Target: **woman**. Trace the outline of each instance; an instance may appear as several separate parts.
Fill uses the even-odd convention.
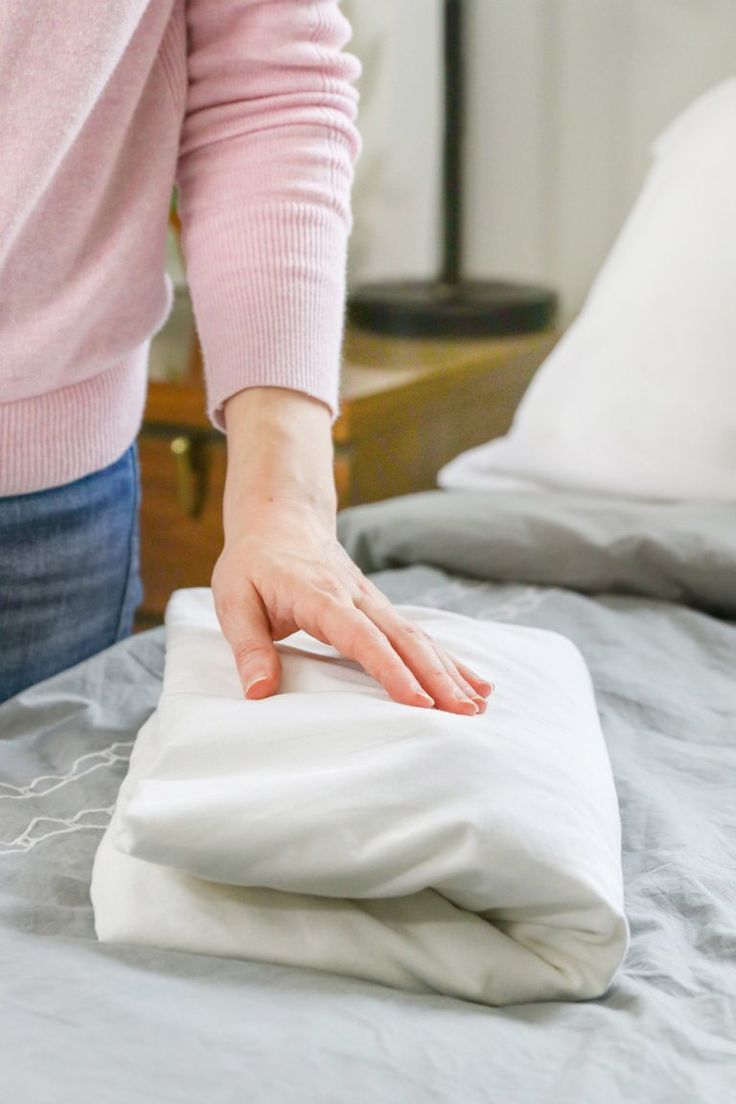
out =
[[[362,665],[397,702],[470,714],[483,711],[491,685],[443,652],[422,630],[405,620],[352,562],[336,540],[331,425],[337,415],[352,172],[362,144],[356,127],[358,59],[342,50],[352,31],[336,0],[126,0],[111,5],[92,0],[5,0],[0,9],[0,62],[3,80],[0,139],[4,159],[0,219],[0,700],[128,636],[142,592],[138,570],[138,470],[135,440],[143,415],[149,342],[169,314],[173,290],[164,263],[170,196],[176,183],[187,273],[203,353],[209,418],[227,435],[228,464],[223,505],[224,545],[210,579],[217,612],[248,698],[264,698],[279,689],[280,663],[274,643],[300,627]]]

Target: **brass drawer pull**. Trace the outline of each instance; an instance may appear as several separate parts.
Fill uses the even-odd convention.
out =
[[[204,477],[203,465],[201,461],[200,451],[190,437],[183,435],[173,439],[170,445],[171,451],[175,458],[177,474],[179,500],[182,509],[186,516],[194,518],[200,513],[203,505]]]

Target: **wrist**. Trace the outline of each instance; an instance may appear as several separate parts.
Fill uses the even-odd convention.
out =
[[[330,409],[325,403],[293,389],[274,387],[252,387],[238,392],[225,403],[224,414],[227,436],[227,468],[223,506],[223,521],[227,541],[229,533],[235,535],[252,519],[254,511],[270,511],[286,507],[303,516],[310,513],[330,528],[334,528],[337,503],[334,475]]]

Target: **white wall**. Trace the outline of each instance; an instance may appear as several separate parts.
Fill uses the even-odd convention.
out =
[[[736,72],[736,0],[468,0],[468,87],[466,271],[470,274],[547,281],[561,293],[563,323],[573,317],[637,194],[647,169],[649,144],[666,123],[700,93]],[[359,56],[364,66],[358,122],[364,141],[353,193],[354,227],[350,248],[349,283],[387,276],[434,274],[438,260],[437,206],[440,130],[439,58],[441,5],[439,0],[341,0],[355,33],[347,48]]]
[[[357,86],[360,92],[358,123],[364,146],[357,165],[353,195],[354,227],[350,242],[349,271],[351,280],[392,275],[433,272],[436,262],[439,184],[437,165],[440,147],[441,91],[437,75],[440,63],[440,7],[436,0],[342,0],[341,9],[353,25],[353,37],[346,49],[360,57],[364,69]]]

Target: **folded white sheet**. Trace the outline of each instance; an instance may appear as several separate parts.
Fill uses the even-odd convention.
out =
[[[587,667],[575,646],[556,632],[480,621],[440,609],[406,605],[396,607],[426,630],[451,653],[496,682],[486,713],[469,717],[398,704],[358,665],[301,631],[279,643],[284,673],[279,694],[259,701],[244,700],[229,646],[221,633],[208,587],[174,591],[166,611],[166,669],[159,706],[139,731],[127,776],[94,863],[91,891],[98,939],[320,968],[416,991],[434,990],[495,1005],[530,1000],[591,998],[605,992],[628,947],[628,929],[623,908],[619,812]]]

